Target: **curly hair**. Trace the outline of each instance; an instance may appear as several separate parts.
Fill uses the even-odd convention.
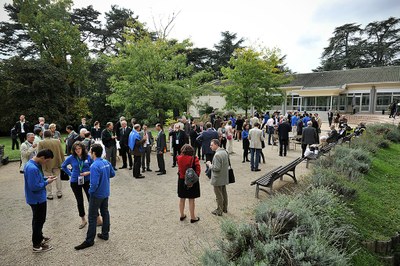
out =
[[[192,146],[188,144],[186,144],[182,146],[181,150],[181,154],[191,156],[193,156],[195,151],[194,150]]]

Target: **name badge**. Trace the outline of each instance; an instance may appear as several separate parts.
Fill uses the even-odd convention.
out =
[[[83,185],[84,183],[84,176],[78,176],[78,185]]]
[[[177,138],[176,143],[178,146],[179,144],[179,140]]]

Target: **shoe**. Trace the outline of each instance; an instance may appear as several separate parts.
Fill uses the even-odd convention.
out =
[[[198,216],[197,219],[192,219],[191,218],[190,223],[195,223],[201,220],[200,219]]]
[[[163,172],[160,170],[156,170],[155,172],[157,173],[158,172]]]
[[[119,169],[123,169],[128,167],[126,166],[121,166],[123,167],[119,167]]]
[[[243,160],[242,163],[245,163],[245,160]]]
[[[254,169],[251,169],[251,171],[254,171]]]
[[[142,172],[146,172],[146,169],[144,168],[143,167]]]
[[[51,240],[51,237],[43,237],[43,239],[41,243],[41,245],[46,244]]]
[[[87,224],[86,220],[83,224],[82,222],[79,226],[79,229],[83,229]]]
[[[47,196],[48,201],[49,200],[53,200],[53,196],[51,195],[49,196]]]
[[[160,172],[156,175],[165,175],[166,173],[166,171],[162,172]]]
[[[261,169],[254,169],[254,171],[259,172],[257,171],[261,171]]]
[[[188,217],[185,215],[182,217],[180,217],[180,221],[182,221],[186,219]]]
[[[90,243],[92,244],[86,242],[85,240],[83,243],[79,245],[74,247],[76,250],[80,250],[90,247],[94,245],[94,243]]]
[[[54,248],[50,245],[46,244],[42,244],[39,246],[33,246],[33,252],[36,253],[45,252],[53,249]]]
[[[223,210],[223,213],[227,213],[228,211],[227,210]]]
[[[246,162],[250,162],[250,160],[246,159]]]
[[[136,177],[134,177],[138,179],[145,178],[145,176],[144,175],[140,175]]]
[[[151,172],[153,171],[149,168],[147,168],[148,173],[149,172]]]
[[[60,199],[62,198],[62,195],[57,195],[57,198]]]
[[[176,167],[176,165],[172,165],[172,168]]]
[[[211,212],[212,214],[218,216],[222,216],[222,213],[220,213],[216,210],[215,210]]]
[[[106,241],[110,238],[104,236],[102,233],[98,233],[97,236],[99,238]]]
[[[132,170],[132,167],[129,167],[129,170]]]
[[[118,171],[119,170],[115,167],[113,167],[114,171]]]

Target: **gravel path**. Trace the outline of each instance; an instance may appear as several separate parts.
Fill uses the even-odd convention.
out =
[[[200,178],[201,190],[201,197],[196,200],[196,211],[201,221],[194,224],[190,224],[190,218],[179,222],[178,200],[176,192],[177,176],[177,168],[171,168],[172,157],[166,155],[167,175],[159,176],[155,175],[156,165],[155,153],[152,154],[151,163],[153,172],[145,173],[146,179],[133,179],[131,170],[123,169],[118,171],[116,177],[112,179],[109,206],[111,221],[110,239],[106,242],[98,239],[93,247],[80,251],[75,251],[74,246],[79,244],[85,239],[87,227],[81,230],[77,229],[80,222],[76,206],[76,202],[68,182],[63,181],[63,198],[48,201],[47,220],[44,227],[44,234],[52,237],[53,250],[43,254],[33,254],[31,247],[31,223],[32,213],[24,198],[23,177],[18,171],[19,163],[11,163],[0,168],[0,220],[3,225],[0,231],[0,243],[1,265],[198,265],[200,256],[205,247],[213,246],[220,233],[220,224],[223,219],[231,219],[235,221],[250,221],[253,217],[254,208],[260,201],[269,197],[266,193],[260,192],[260,200],[255,198],[255,186],[250,186],[250,182],[257,178],[263,173],[277,166],[286,164],[300,155],[299,146],[296,151],[290,150],[287,157],[279,157],[277,147],[268,146],[263,150],[268,163],[259,165],[263,172],[251,172],[249,164],[241,163],[242,143],[234,141],[235,154],[230,157],[236,176],[236,183],[228,186],[229,213],[221,217],[215,217],[210,213],[216,206],[214,192],[203,172],[206,166],[202,162],[202,174]],[[303,162],[296,170],[298,178],[308,171]],[[279,181],[274,184],[274,188],[278,188],[292,181],[286,176],[283,182]],[[121,161],[117,161],[117,166],[121,166]]]

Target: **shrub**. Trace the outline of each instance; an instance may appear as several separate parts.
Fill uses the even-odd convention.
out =
[[[368,126],[367,131],[371,133],[371,135],[375,137],[376,136],[382,135],[385,139],[387,139],[396,143],[400,143],[400,129],[399,127],[392,124],[384,123],[386,124],[372,124]]]
[[[332,157],[332,167],[336,170],[341,172],[347,177],[351,180],[354,180],[362,174],[368,173],[371,162],[371,160],[368,152],[358,148],[353,149],[348,147],[340,146],[335,149],[335,153]]]

